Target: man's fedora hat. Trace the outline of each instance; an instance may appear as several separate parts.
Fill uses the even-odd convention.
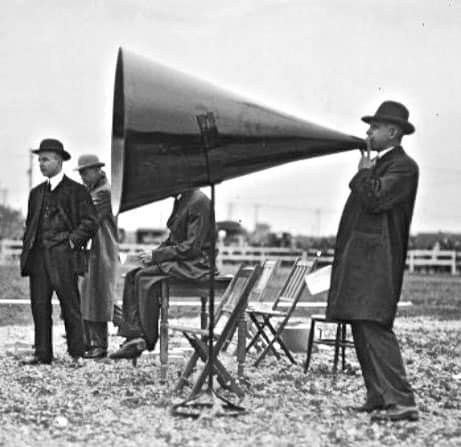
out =
[[[362,117],[362,122],[363,121],[369,124],[374,121],[387,122],[399,125],[402,129],[405,134],[410,134],[415,131],[415,127],[408,120],[409,116],[409,112],[407,108],[402,104],[398,102],[392,101],[384,101],[379,107],[376,112],[374,116],[369,116],[369,115]]]
[[[69,153],[65,151],[63,145],[59,140],[50,138],[49,139],[45,139],[41,141],[39,148],[32,150],[33,153],[38,154],[45,152],[54,152],[60,155],[65,160],[69,160],[71,157]]]
[[[78,164],[77,168],[73,169],[76,171],[80,171],[87,168],[96,167],[100,167],[105,166],[105,163],[101,162],[97,156],[95,155],[89,154],[85,154],[87,155],[83,155],[78,158]]]

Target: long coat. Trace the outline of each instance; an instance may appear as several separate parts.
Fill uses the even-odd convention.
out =
[[[67,223],[69,234],[68,238],[73,242],[74,246],[73,254],[76,262],[72,262],[74,273],[83,275],[86,265],[81,262],[82,256],[82,251],[89,239],[93,237],[97,230],[97,225],[96,211],[89,194],[84,186],[64,176],[62,180],[55,189],[57,204],[62,217]],[[22,276],[29,276],[33,271],[32,253],[36,240],[40,218],[41,209],[46,188],[47,182],[43,182],[31,190],[28,203],[28,210],[23,241],[23,247],[20,259],[21,272]]]
[[[209,276],[210,260],[209,256],[211,233],[212,229],[210,223],[211,200],[197,188],[183,193],[179,200],[175,201],[174,207],[171,215],[166,225],[170,231],[169,237],[156,249],[152,253],[153,264],[158,266],[162,272],[173,277],[200,280]]]
[[[357,172],[349,184],[351,193],[346,203],[340,223],[337,237],[330,290],[328,298],[327,315],[330,319],[375,321],[392,328],[401,291],[406,258],[410,224],[413,212],[418,180],[418,166],[404,151],[401,147],[396,147],[380,158],[372,169],[363,169]]]
[[[104,174],[98,182],[89,191],[97,212],[99,227],[95,237],[93,238],[90,251],[89,268],[81,284],[81,304],[82,318],[86,320],[103,322],[112,320],[115,286],[119,272],[119,254],[116,222],[111,209],[111,195],[110,186]]]

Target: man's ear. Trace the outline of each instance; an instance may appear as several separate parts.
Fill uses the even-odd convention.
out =
[[[388,127],[388,132],[390,139],[394,139],[398,134],[398,130],[396,126],[391,125],[389,126]]]
[[[389,137],[392,139],[400,139],[403,133],[399,126],[393,125],[392,125],[388,127],[389,133]]]

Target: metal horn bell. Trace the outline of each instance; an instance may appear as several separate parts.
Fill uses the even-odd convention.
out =
[[[190,188],[212,184],[293,161],[365,147],[365,141],[258,105],[206,82],[121,49],[118,53],[114,92],[112,146],[112,195],[114,212],[121,212],[162,199]]]

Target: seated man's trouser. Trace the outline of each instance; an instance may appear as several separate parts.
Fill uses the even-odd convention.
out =
[[[123,317],[124,323],[120,328],[119,335],[123,336],[129,339],[140,337],[144,338],[147,345],[147,349],[152,350],[155,346],[159,335],[158,322],[160,311],[159,297],[161,292],[161,278],[156,282],[151,283],[151,288],[140,287],[140,279],[144,276],[152,277],[156,275],[164,275],[156,265],[143,268],[139,267],[129,271],[126,275],[124,284],[123,297]],[[156,279],[152,278],[153,282]]]

